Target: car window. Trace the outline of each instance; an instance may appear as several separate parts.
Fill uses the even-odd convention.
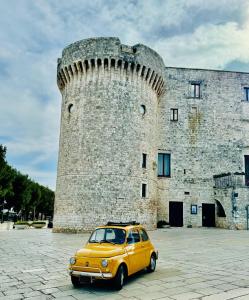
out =
[[[132,244],[136,243],[140,241],[140,236],[138,230],[134,229],[133,229],[129,231],[127,238],[127,242],[128,244]]]
[[[126,234],[125,230],[116,228],[97,228],[92,234],[89,240],[89,243],[105,243],[122,244],[125,242],[125,238]]]
[[[90,239],[90,240],[99,242],[99,241],[103,239],[105,234],[105,229],[98,229],[94,231]]]
[[[106,239],[109,240],[114,240],[115,238],[115,233],[113,229],[107,229],[106,232]]]
[[[140,229],[140,233],[142,241],[148,241],[149,239],[149,238],[145,230],[144,229]]]

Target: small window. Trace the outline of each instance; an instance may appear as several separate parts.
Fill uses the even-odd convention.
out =
[[[147,186],[148,185],[143,183],[142,186],[142,197],[145,198],[146,198],[146,194],[147,190],[146,192]]]
[[[245,155],[244,157],[245,171],[245,185],[248,186],[249,186],[249,155]]]
[[[139,242],[140,242],[140,236],[138,231],[133,229],[128,233],[127,239],[127,243],[129,244],[133,244]]]
[[[245,101],[249,101],[249,87],[244,87],[244,99]]]
[[[196,98],[200,98],[200,83],[191,83],[191,97]]]
[[[145,115],[146,111],[146,106],[144,105],[140,105],[140,113],[143,117]]]
[[[143,153],[142,156],[142,168],[146,168],[146,166],[147,154]]]
[[[163,153],[159,153],[158,156],[158,176],[161,177],[170,177],[171,175],[171,155],[169,154]]]
[[[173,121],[178,121],[178,109],[171,108],[170,111],[170,120]]]
[[[71,113],[72,113],[74,109],[74,105],[73,104],[69,104],[68,107],[68,112]]]
[[[148,241],[149,239],[149,238],[145,230],[144,229],[140,229],[140,234],[142,241]]]

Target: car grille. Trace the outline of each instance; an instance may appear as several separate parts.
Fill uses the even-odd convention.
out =
[[[101,267],[101,263],[100,259],[92,258],[77,258],[76,264],[72,266],[72,269],[78,271],[96,272],[99,272],[99,269],[103,269]]]

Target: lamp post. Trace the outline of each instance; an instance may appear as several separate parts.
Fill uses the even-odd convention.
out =
[[[7,203],[5,199],[4,200],[2,204],[2,205],[0,205],[1,206],[2,206],[2,212],[1,223],[5,222],[4,221],[3,219],[4,209],[4,205]]]

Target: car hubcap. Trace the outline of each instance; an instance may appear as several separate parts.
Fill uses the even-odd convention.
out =
[[[120,281],[122,287],[124,279],[124,274],[122,270],[121,275]]]
[[[151,257],[151,269],[154,270],[155,268],[155,261],[154,257]]]

